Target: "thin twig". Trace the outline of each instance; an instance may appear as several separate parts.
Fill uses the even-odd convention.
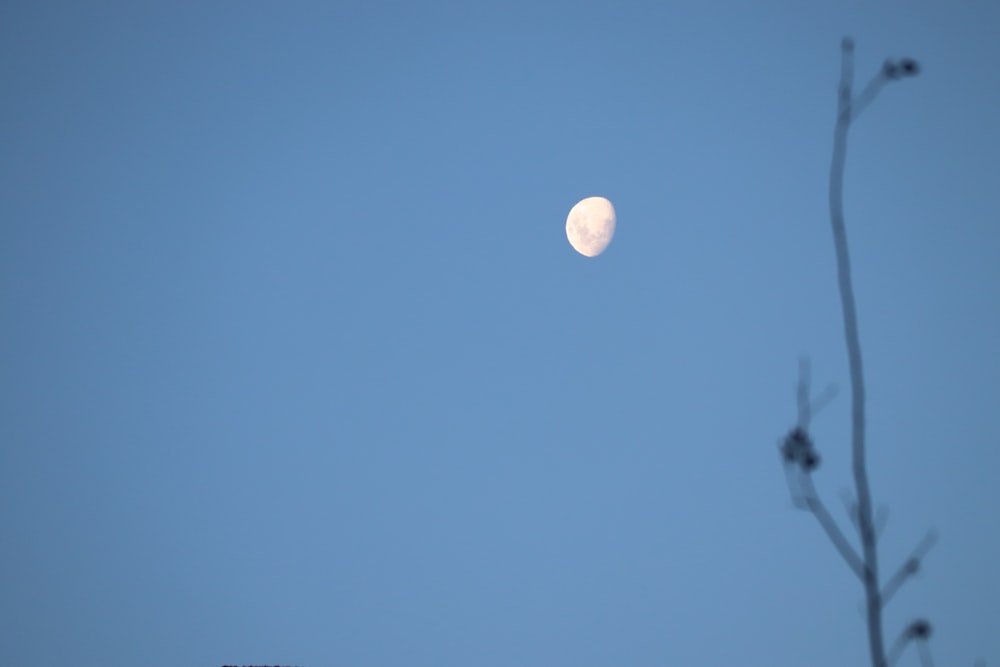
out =
[[[935,531],[930,531],[916,547],[909,557],[884,586],[881,595],[883,608],[890,600],[910,576],[914,575],[918,571],[922,559],[936,543],[937,535]]]
[[[861,559],[839,528],[815,490],[810,477],[804,476],[804,484],[807,488],[807,492],[802,499],[803,504],[814,514],[832,542],[849,566],[862,581],[864,580],[864,565]]]
[[[826,387],[821,395],[812,401],[810,408],[811,415],[814,416],[834,398],[837,394],[838,390],[836,385],[831,384]]]
[[[841,497],[844,504],[845,510],[856,530],[858,528],[857,509],[857,504],[850,492],[847,488],[843,488],[841,492]]]
[[[892,667],[898,660],[910,639],[909,635],[905,630],[897,637],[890,650],[887,659],[887,666]]]
[[[846,538],[816,492],[810,473],[793,464],[786,469],[787,474],[794,475],[799,493],[793,492],[793,500],[797,507],[811,511],[834,545],[852,570],[863,580],[864,574],[863,562]],[[797,390],[798,423],[800,428],[807,429],[814,413],[815,402],[811,400],[811,371],[809,358],[801,357]],[[824,395],[831,393],[829,387]],[[788,485],[792,485],[791,478]]]
[[[837,387],[833,384],[828,385],[816,399],[811,398],[811,382],[810,361],[808,357],[800,357],[799,381],[797,387],[798,425],[807,431],[812,418],[837,395]]]
[[[889,511],[886,506],[883,505],[876,508],[873,522],[876,538],[881,538],[881,535],[887,525]]]
[[[870,81],[858,96],[854,99],[849,108],[850,117],[848,122],[852,122],[856,121],[865,108],[871,103],[888,80],[883,69]]]
[[[897,661],[908,642],[913,641],[917,643],[922,662],[925,667],[932,666],[933,662],[926,642],[932,633],[932,627],[926,619],[918,619],[911,622],[900,634],[894,643],[889,655],[887,664],[891,666]]]
[[[919,641],[917,646],[921,659],[922,667],[934,667],[934,664],[928,643],[925,641]]]
[[[808,357],[800,357],[799,376],[799,380],[797,388],[798,425],[802,428],[808,430],[811,419],[811,413],[810,386],[811,382],[810,363]]]
[[[850,264],[843,208],[843,185],[848,131],[851,119],[851,103],[853,75],[853,42],[846,38],[842,44],[842,65],[830,176],[829,206],[837,261],[838,280],[844,320],[844,327],[851,379],[852,409],[852,437],[853,469],[858,501],[858,524],[864,563],[863,580],[865,589],[870,653],[873,667],[886,667],[878,579],[878,563],[875,534],[872,522],[872,504],[865,460],[865,392],[862,358],[856,308],[851,278]]]

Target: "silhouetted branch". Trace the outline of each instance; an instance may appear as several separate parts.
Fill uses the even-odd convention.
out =
[[[816,399],[811,398],[811,377],[810,362],[807,356],[800,358],[799,379],[797,391],[798,424],[803,430],[808,430],[812,417],[817,413],[837,395],[837,387],[833,384],[828,385]]]
[[[887,523],[889,510],[886,506],[880,506],[875,509],[874,523],[874,527],[876,538],[880,538],[883,531]]]
[[[798,426],[803,429],[808,430],[812,418],[810,391],[811,393],[811,373],[810,362],[807,357],[801,357],[799,365],[799,381],[797,387]]]
[[[804,476],[804,482],[808,492],[800,500],[808,510],[812,512],[848,565],[860,579],[864,580],[864,564],[835,522],[816,492],[810,477]]]
[[[865,460],[865,391],[860,341],[843,209],[843,177],[845,168],[847,135],[851,120],[853,73],[853,43],[849,38],[842,41],[842,65],[830,176],[829,199],[831,222],[837,261],[838,282],[841,298],[851,382],[852,406],[852,438],[853,468],[858,504],[858,526],[864,563],[863,580],[865,588],[870,651],[873,667],[885,667],[885,657],[878,580],[878,557],[872,517],[871,497]]]
[[[857,97],[853,97],[853,42],[846,37],[842,42],[841,72],[829,182],[829,205],[851,385],[851,446],[855,495],[845,500],[849,516],[856,526],[861,545],[860,557],[851,546],[816,493],[811,474],[819,466],[821,459],[809,434],[809,424],[816,410],[833,396],[829,390],[814,404],[810,395],[809,360],[800,361],[800,376],[797,390],[798,424],[785,438],[779,446],[791,487],[794,483],[798,488],[791,493],[796,506],[811,511],[849,566],[863,582],[870,652],[872,667],[887,667],[882,624],[882,606],[918,568],[920,559],[929,547],[922,544],[882,591],[879,587],[877,537],[885,523],[886,512],[879,511],[877,521],[873,516],[872,500],[866,465],[865,387],[856,302],[853,289],[843,204],[844,175],[849,127],[872,101],[887,82],[917,74],[920,68],[913,59],[888,60]],[[910,638],[924,640],[929,634],[929,623],[920,621],[911,625],[895,644],[890,654],[894,663]],[[927,664],[929,653],[922,651],[921,655]]]
[[[874,77],[870,81],[849,107],[846,111],[850,116],[847,122],[852,122],[857,120],[865,108],[871,103],[888,80],[883,69]]]
[[[905,632],[897,638],[890,649],[887,659],[887,664],[891,667],[896,664],[907,644],[909,640]]]
[[[847,488],[843,488],[841,492],[841,497],[845,507],[845,511],[856,529],[858,528],[857,507],[857,503],[853,496]]]
[[[883,608],[890,600],[908,578],[918,572],[922,559],[936,543],[937,535],[935,531],[929,531],[923,540],[919,543],[910,556],[884,586],[881,595]]]
[[[810,405],[811,414],[814,415],[834,398],[838,392],[836,385],[830,384],[824,389],[823,393],[813,400],[811,407]]]
[[[809,359],[804,357],[800,359],[799,378],[797,389],[798,425],[786,437],[780,447],[789,477],[789,486],[793,486],[792,476],[797,489],[791,489],[793,501],[797,508],[809,510],[815,516],[835,547],[859,578],[863,578],[864,569],[863,562],[841,531],[821,500],[812,482],[811,472],[818,467],[821,460],[808,433],[808,426],[820,403],[811,399],[811,376]],[[835,392],[831,384],[821,396],[824,405]]]
[[[913,622],[898,636],[888,654],[887,663],[890,667],[896,663],[910,641],[916,641],[924,667],[933,667],[933,661],[927,646],[927,641],[931,634],[932,628],[929,622],[922,618]]]
[[[858,506],[856,501],[848,489],[844,488],[841,492],[841,498],[845,508],[846,513],[850,519],[856,530],[859,529],[858,516]],[[875,511],[873,522],[876,538],[880,538],[888,519],[888,508],[884,506],[879,506]]]
[[[884,85],[890,81],[902,78],[906,76],[914,76],[919,73],[919,66],[913,59],[905,58],[897,62],[887,59],[880,71],[873,77],[862,91],[850,104],[848,122],[856,121],[865,108],[872,102]]]
[[[932,656],[930,652],[929,643],[925,641],[922,641],[917,644],[918,651],[920,655],[922,667],[934,667],[934,664]]]

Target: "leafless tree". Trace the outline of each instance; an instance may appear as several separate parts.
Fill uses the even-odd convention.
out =
[[[811,393],[808,361],[801,361],[797,396],[798,423],[781,442],[780,447],[792,496],[796,506],[813,514],[849,567],[859,578],[864,591],[871,667],[891,667],[910,643],[916,643],[924,666],[933,665],[927,641],[931,633],[931,623],[921,618],[906,625],[887,653],[885,646],[882,613],[885,606],[908,578],[918,571],[923,558],[937,539],[933,530],[915,548],[908,559],[884,582],[880,579],[877,543],[880,519],[874,512],[866,465],[865,390],[861,347],[843,209],[843,179],[849,128],[887,83],[916,75],[920,71],[916,61],[906,58],[896,61],[888,60],[862,91],[855,96],[853,90],[853,41],[845,38],[842,43],[842,58],[833,150],[829,179],[829,205],[850,375],[853,471],[855,494],[848,499],[848,512],[860,542],[860,554],[840,528],[817,493],[811,477],[822,461],[808,432],[810,421],[815,411],[833,395],[830,388],[814,400]]]

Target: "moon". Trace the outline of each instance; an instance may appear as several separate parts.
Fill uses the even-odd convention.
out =
[[[596,196],[583,199],[571,208],[566,223],[566,234],[570,244],[578,252],[587,257],[595,257],[601,254],[610,243],[613,237],[616,225],[616,216],[614,208],[609,200],[603,197]]]

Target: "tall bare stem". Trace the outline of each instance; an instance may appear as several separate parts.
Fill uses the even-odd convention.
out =
[[[832,161],[830,172],[829,201],[832,228],[836,253],[839,288],[841,298],[851,383],[853,472],[857,496],[857,518],[864,565],[862,576],[865,591],[870,654],[873,667],[886,667],[882,622],[882,608],[878,572],[878,559],[870,490],[866,466],[865,419],[865,392],[862,357],[843,209],[843,185],[848,131],[852,119],[853,43],[848,38],[842,42],[842,63]]]

